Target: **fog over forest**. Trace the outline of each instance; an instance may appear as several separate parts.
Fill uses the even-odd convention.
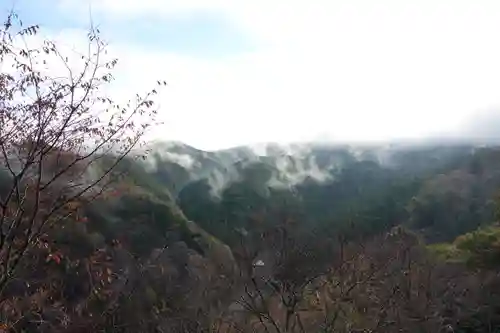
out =
[[[335,333],[500,332],[500,43],[500,1],[420,0],[416,1],[322,0],[283,2],[276,0],[141,0],[44,0],[0,2],[0,172],[0,333],[85,333],[96,332],[131,333]]]

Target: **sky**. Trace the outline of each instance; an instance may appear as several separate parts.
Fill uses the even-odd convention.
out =
[[[111,51],[119,60],[112,93],[120,98],[147,89],[160,78],[169,84],[160,95],[160,114],[164,124],[149,135],[153,139],[182,141],[201,149],[215,149],[260,142],[339,141],[381,142],[387,140],[420,138],[443,135],[454,136],[481,136],[500,133],[500,1],[494,0],[161,0],[0,0],[0,9],[5,13],[14,6],[24,22],[41,24],[43,33],[65,43],[85,48],[84,41],[91,19],[109,42]]]

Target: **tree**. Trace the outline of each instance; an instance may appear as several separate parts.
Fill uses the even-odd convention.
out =
[[[49,39],[37,44],[38,26],[25,27],[15,14],[11,12],[0,31],[0,64],[3,70],[0,76],[0,172],[2,181],[0,191],[0,303],[4,297],[6,288],[15,276],[17,267],[29,256],[30,251],[45,246],[44,238],[50,228],[71,220],[85,221],[78,207],[105,193],[117,179],[116,166],[136,147],[141,144],[145,134],[156,122],[157,111],[154,100],[157,90],[153,89],[142,96],[138,95],[123,105],[115,102],[102,90],[114,80],[111,72],[117,63],[117,59],[107,59],[106,43],[102,40],[98,29],[91,27],[87,37],[88,49],[86,54],[71,53]],[[56,262],[60,260],[57,254],[51,254],[51,258],[57,258]],[[166,82],[157,82],[160,87]]]
[[[313,332],[448,332],[468,328],[474,319],[474,325],[479,321],[471,316],[481,315],[480,320],[492,320],[486,315],[480,298],[484,290],[480,277],[465,270],[464,266],[437,261],[429,256],[419,236],[401,227],[394,227],[390,232],[368,238],[360,237],[356,239],[339,234],[329,238],[318,234],[312,237],[294,233],[292,225],[285,223],[276,228],[266,229],[251,241],[246,234],[246,242],[236,254],[243,276],[239,300],[241,307],[237,310],[241,315],[226,319],[223,332],[292,332],[296,333]]]

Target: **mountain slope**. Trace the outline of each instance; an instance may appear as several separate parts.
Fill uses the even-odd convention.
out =
[[[180,143],[155,143],[152,147],[154,159],[154,167],[149,160],[144,165],[144,169],[154,181],[155,186],[164,187],[174,194],[175,200],[185,215],[206,230],[228,243],[234,239],[236,230],[251,228],[252,221],[259,220],[271,223],[279,216],[286,214],[301,220],[303,225],[309,228],[343,228],[356,225],[357,231],[375,232],[403,222],[417,229],[424,229],[425,223],[416,221],[421,218],[412,198],[423,196],[426,185],[441,174],[452,174],[470,167],[484,169],[477,172],[490,174],[481,176],[499,179],[487,166],[498,154],[494,148],[479,148],[468,145],[433,145],[411,146],[399,145],[377,146],[340,146],[312,144],[242,146],[218,151],[204,152]],[[477,186],[469,200],[475,200],[480,207],[485,207],[496,182]],[[490,218],[488,213],[466,217],[464,226],[455,228],[449,238],[463,231],[467,231]],[[446,214],[446,203],[432,198],[436,210]],[[471,222],[471,217],[482,221]],[[456,202],[451,206],[463,205]],[[489,209],[480,208],[484,213]],[[178,184],[172,189],[172,183]]]

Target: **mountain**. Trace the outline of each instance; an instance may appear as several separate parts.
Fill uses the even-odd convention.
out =
[[[500,304],[496,291],[498,262],[499,228],[492,225],[497,216],[497,190],[500,186],[500,148],[465,145],[404,145],[362,146],[311,144],[242,146],[218,151],[202,151],[178,142],[154,142],[144,149],[151,151],[144,160],[133,154],[120,162],[112,174],[113,181],[98,197],[84,196],[70,205],[78,207],[66,218],[40,233],[16,271],[16,279],[5,288],[3,295],[15,305],[0,306],[0,313],[8,313],[14,326],[29,331],[51,332],[57,323],[60,332],[115,331],[118,323],[129,326],[123,332],[179,331],[210,332],[218,325],[250,327],[252,318],[264,312],[263,322],[271,321],[281,331],[287,331],[288,321],[312,328],[304,331],[318,331],[325,318],[335,318],[335,307],[341,307],[346,314],[339,317],[339,327],[378,327],[382,308],[389,324],[404,320],[394,332],[411,327],[425,331],[439,331],[440,325],[451,316],[454,327],[486,327],[485,321],[500,323],[500,318],[490,316],[491,304]],[[8,187],[15,179],[0,170],[0,198],[8,196]],[[481,267],[482,271],[477,276],[466,268],[464,263]],[[100,166],[107,167],[108,156],[99,156]],[[74,184],[63,179],[61,185],[72,188]],[[436,325],[426,330],[420,323]],[[448,304],[457,306],[450,315]],[[13,247],[22,246],[22,242],[11,242]],[[347,298],[343,290],[354,290]],[[14,220],[0,226],[16,225]],[[58,318],[71,318],[61,324]],[[30,194],[28,182],[24,193]],[[327,281],[343,284],[341,288]],[[39,318],[47,324],[41,328]],[[220,332],[235,332],[229,328]]]
[[[475,200],[482,215],[460,213],[462,227],[445,227],[448,233],[446,238],[451,239],[463,232],[469,231],[492,218],[489,200],[494,186],[478,185],[468,177],[471,168],[476,168],[480,174],[479,178],[495,179],[494,184],[498,178],[490,166],[499,153],[492,147],[478,147],[462,144],[422,145],[394,144],[377,146],[359,145],[334,145],[310,143],[285,145],[269,144],[236,147],[217,151],[202,151],[178,142],[154,142],[149,145],[150,155],[146,161],[137,163],[141,177],[147,176],[150,180],[148,187],[169,193],[185,216],[228,244],[233,244],[238,230],[252,227],[256,220],[269,224],[284,214],[301,220],[303,226],[309,228],[344,229],[355,224],[357,232],[375,232],[400,224],[405,224],[434,235],[428,235],[429,239],[441,240],[437,230],[445,225],[434,225],[430,222],[417,222],[425,218],[423,201],[436,203],[435,214],[464,206],[457,201],[451,204],[436,198],[424,200],[426,189],[438,178],[447,175],[463,183],[471,194],[466,200]],[[444,196],[451,196],[454,189],[450,188]],[[428,230],[429,223],[434,227]]]

